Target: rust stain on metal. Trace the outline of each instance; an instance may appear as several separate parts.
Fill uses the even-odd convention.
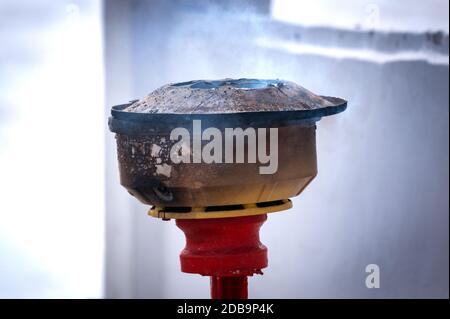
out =
[[[164,85],[140,100],[135,102],[124,110],[128,112],[149,113],[165,113],[188,114],[253,112],[271,111],[304,110],[315,109],[334,105],[331,101],[319,96],[292,82],[279,80],[267,80],[245,79],[235,80],[225,79],[212,81],[201,80]]]

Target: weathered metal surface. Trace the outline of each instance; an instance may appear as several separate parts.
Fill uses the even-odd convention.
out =
[[[317,174],[315,132],[316,128],[315,124],[321,117],[341,112],[346,109],[346,101],[338,98],[318,96],[291,82],[276,80],[241,79],[237,80],[226,79],[215,81],[195,81],[166,85],[141,100],[113,107],[109,121],[110,128],[116,135],[121,184],[127,188],[130,193],[144,203],[162,207],[202,207],[218,205],[248,204],[285,199],[298,195]],[[224,163],[172,163],[169,152],[176,141],[170,139],[171,130],[182,127],[187,129],[191,136],[195,135],[192,126],[195,120],[201,121],[203,128],[215,127],[223,134],[226,128],[267,128],[278,128],[278,166],[276,172],[268,175],[260,174],[259,168],[263,165],[258,160],[254,163]],[[244,158],[248,158],[249,140],[245,139]],[[207,142],[201,141],[202,148]],[[236,144],[233,151],[236,155]]]
[[[223,80],[199,80],[165,85],[124,109],[126,112],[149,113],[199,114],[205,114],[277,111],[304,111],[337,106],[345,101],[332,100],[315,94],[292,82],[279,80],[237,79],[225,79]]]
[[[258,173],[261,163],[187,163],[173,164],[170,159],[169,152],[175,141],[170,141],[169,135],[163,134],[159,135],[129,136],[122,134],[116,134],[121,183],[134,196],[144,203],[157,206],[180,206],[201,207],[217,205],[247,204],[285,199],[298,195],[317,174],[317,166],[315,136],[315,125],[297,125],[278,128],[279,145],[278,150],[278,167],[276,173],[266,175]],[[244,146],[245,158],[248,158],[247,140]]]

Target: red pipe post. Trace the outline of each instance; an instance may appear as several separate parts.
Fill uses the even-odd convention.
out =
[[[216,276],[212,276],[210,280],[211,284],[211,299],[247,299],[248,297],[247,280],[247,276],[226,277]]]
[[[267,249],[259,240],[259,229],[267,218],[266,214],[261,215],[211,219],[176,219],[177,226],[184,232],[186,239],[186,245],[180,255],[181,268],[183,272],[200,274],[206,276],[211,276],[211,298],[216,299],[244,299],[248,298],[247,287],[247,277],[256,274],[262,274],[261,269],[266,268],[268,263],[267,254]]]

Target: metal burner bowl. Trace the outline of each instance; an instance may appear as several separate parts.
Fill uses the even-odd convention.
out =
[[[282,200],[296,196],[313,180],[317,173],[316,144],[316,123],[321,117],[338,113],[346,109],[347,102],[339,98],[312,95],[312,93],[289,82],[270,80],[240,79],[236,80],[225,79],[216,81],[193,81],[168,85],[161,88],[157,96],[147,100],[161,104],[161,109],[155,108],[140,112],[129,110],[135,105],[142,108],[136,101],[112,107],[109,127],[116,135],[121,184],[134,196],[144,203],[161,207],[204,207],[258,203]],[[254,163],[223,163],[173,163],[170,158],[170,150],[177,140],[171,141],[170,134],[174,128],[185,128],[194,139],[193,120],[201,120],[202,130],[211,127],[217,128],[225,137],[225,128],[252,128],[256,131],[260,128],[271,128],[278,128],[278,168],[274,174],[260,174],[260,167],[268,164],[258,162]],[[185,93],[193,90],[193,99],[203,104],[200,109],[190,105],[189,96]],[[244,147],[245,153],[244,159],[248,159],[248,139],[245,139]],[[175,98],[179,89],[187,101]],[[263,110],[257,110],[257,103],[261,103]],[[209,141],[202,141],[202,148]],[[268,136],[265,145],[270,145]],[[176,103],[180,105],[180,109],[176,109]]]

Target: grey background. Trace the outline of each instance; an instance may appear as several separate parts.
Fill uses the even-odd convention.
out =
[[[449,246],[448,236],[449,182],[448,35],[443,33],[349,30],[316,26],[298,26],[270,19],[270,1],[229,2],[225,5],[213,2],[175,1],[109,1],[105,5],[106,117],[110,106],[141,97],[164,83],[203,78],[245,77],[278,78],[292,80],[317,93],[345,97],[349,102],[347,111],[337,116],[323,119],[318,123],[317,146],[319,175],[301,195],[293,200],[294,207],[289,211],[271,214],[261,230],[262,242],[269,247],[269,265],[264,274],[249,279],[250,297],[259,298],[448,298]],[[184,244],[183,234],[173,223],[151,219],[146,214],[148,207],[135,202],[118,184],[113,135],[106,131],[106,199],[106,297],[166,298],[208,297],[208,278],[180,273],[178,255]],[[381,268],[381,289],[365,288],[365,266],[374,263]],[[318,52],[297,53],[282,46],[265,47],[267,43],[295,42],[300,45],[312,45]],[[345,54],[334,56],[335,49],[346,49]],[[328,54],[316,48],[328,48]],[[358,56],[368,50],[370,54]]]
[[[0,11],[0,298],[124,298],[209,297],[209,278],[180,273],[178,256],[185,243],[182,232],[171,223],[147,217],[147,207],[137,202],[119,184],[115,139],[106,127],[111,105],[139,98],[165,83],[203,78],[244,77],[279,78],[294,81],[319,94],[337,95],[350,101],[346,112],[320,121],[317,129],[318,176],[300,196],[293,199],[294,207],[288,211],[271,214],[261,230],[262,242],[269,247],[269,266],[262,275],[249,278],[251,298],[363,298],[448,297],[449,248],[448,227],[449,190],[448,1],[334,0],[309,1],[295,0],[145,0],[1,0]],[[365,266],[376,262],[381,268],[381,289],[365,288]]]

